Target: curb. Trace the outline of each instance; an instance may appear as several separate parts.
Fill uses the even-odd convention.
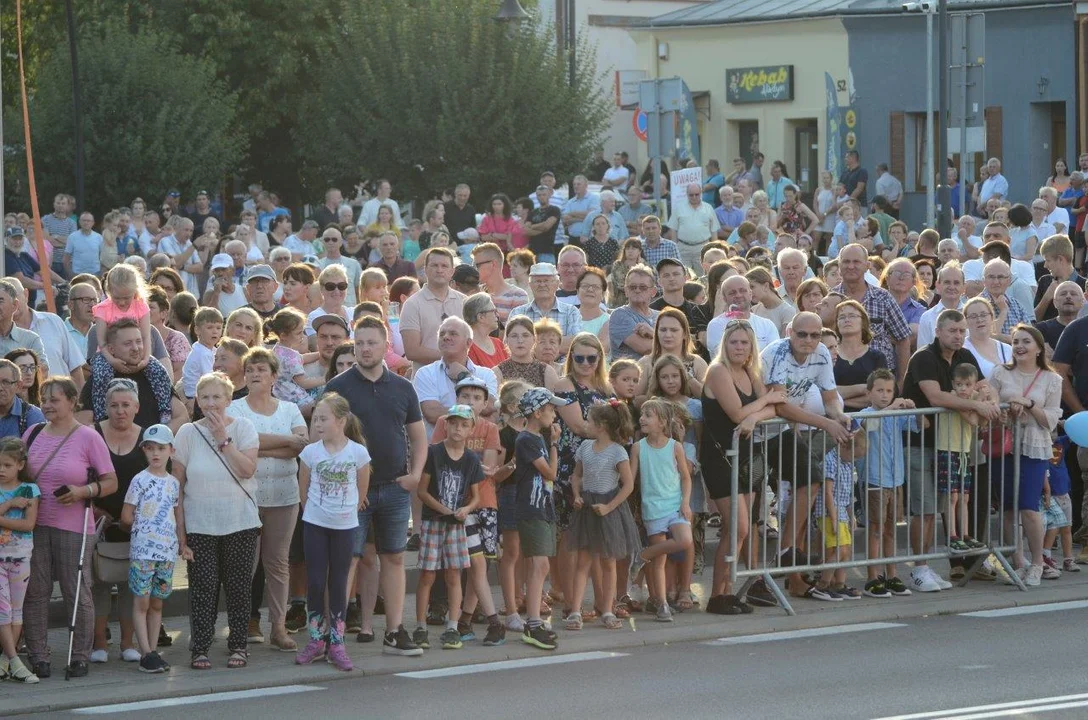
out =
[[[605,651],[763,634],[773,632],[882,621],[904,620],[1086,599],[1086,588],[1081,584],[1022,592],[1010,587],[1006,592],[971,592],[981,584],[976,583],[957,593],[935,593],[903,602],[892,599],[832,608],[791,616],[779,611],[731,618],[717,622],[667,626],[655,623],[646,616],[645,622],[631,621],[632,632],[572,634],[563,632],[558,655],[596,650]],[[261,675],[238,681],[233,673],[217,673],[194,680],[185,675],[170,686],[137,684],[125,685],[125,697],[119,699],[116,684],[88,688],[76,699],[69,693],[52,697],[58,701],[27,707],[0,705],[0,715],[65,711],[87,706],[249,690],[292,684],[324,683],[459,666],[467,662],[457,662],[458,653],[430,652],[419,658],[403,658],[381,655],[369,655],[357,661],[355,672],[345,673],[321,666],[300,667],[291,665],[261,670]],[[489,656],[486,663],[540,656],[540,652],[511,642]]]

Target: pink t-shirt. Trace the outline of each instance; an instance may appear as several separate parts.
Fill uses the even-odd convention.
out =
[[[101,436],[88,426],[79,426],[36,479],[42,495],[36,524],[73,532],[80,532],[85,507],[81,502],[66,506],[59,503],[53,492],[62,485],[81,486],[88,484],[88,468],[94,468],[100,476],[115,473],[108,448]],[[54,436],[43,430],[38,434],[30,448],[28,456],[27,469],[31,477],[35,477],[44,463],[63,440],[64,436]],[[94,532],[93,517],[86,527],[86,533]],[[29,428],[23,437],[25,442],[34,428]]]
[[[144,299],[138,296],[133,298],[127,310],[122,310],[117,307],[111,298],[107,298],[93,308],[93,317],[97,320],[102,320],[108,325],[125,318],[129,318],[138,321],[149,314],[149,307]]]

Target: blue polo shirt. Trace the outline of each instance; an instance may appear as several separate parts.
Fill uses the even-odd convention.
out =
[[[709,184],[715,187],[711,190],[704,190],[702,194],[702,200],[707,203],[716,208],[721,205],[721,199],[719,193],[720,189],[725,186],[725,179],[722,173],[717,173],[707,178],[704,185]]]
[[[583,198],[571,197],[563,204],[562,213],[566,214],[574,212],[584,212],[588,215],[593,212],[600,209],[599,196],[595,193],[587,193]],[[567,237],[578,238],[590,236],[589,227],[584,221],[571,224],[566,230]]]
[[[863,421],[867,436],[868,445],[864,471],[859,471],[859,476],[865,479],[868,486],[873,487],[894,488],[903,485],[905,481],[904,447],[902,433],[906,431],[919,432],[916,416],[912,415],[899,416],[872,418]],[[876,409],[871,406],[860,411],[860,414],[876,413]]]
[[[24,403],[21,398],[16,397],[10,410],[6,415],[0,418],[0,437],[20,437],[25,433],[26,429],[36,424],[46,422],[41,410],[37,407],[28,403]]]

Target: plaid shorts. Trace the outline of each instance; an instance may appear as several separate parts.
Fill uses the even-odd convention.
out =
[[[971,460],[970,454],[953,451],[937,450],[937,484],[939,493],[944,494],[953,493],[971,493],[973,489],[974,473],[974,465]]]
[[[421,524],[420,547],[418,558],[419,569],[427,571],[436,571],[442,569],[464,569],[470,567],[468,544],[465,526],[459,523],[440,520],[423,520]]]
[[[484,554],[486,558],[493,559],[497,557],[498,543],[498,510],[491,508],[479,508],[467,516],[465,523],[465,530],[469,554],[473,555]]]
[[[1046,504],[1044,498],[1040,498],[1040,512],[1042,513],[1045,524],[1045,530],[1055,529],[1072,525],[1071,521],[1066,515],[1056,497],[1051,496],[1049,504]]]

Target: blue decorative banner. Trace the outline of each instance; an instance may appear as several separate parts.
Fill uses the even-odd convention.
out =
[[[826,88],[826,162],[825,167],[830,173],[833,179],[840,178],[843,153],[842,145],[843,141],[842,113],[838,104],[836,85],[830,74],[825,72]]]

